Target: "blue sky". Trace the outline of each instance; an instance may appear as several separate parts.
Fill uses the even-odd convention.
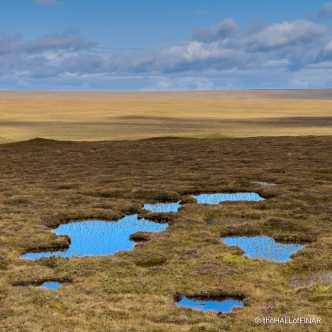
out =
[[[332,2],[320,0],[234,0],[230,1],[212,0],[48,0],[2,0],[0,6],[0,89],[67,90],[167,90],[212,89],[275,88],[289,88],[330,87],[332,82]]]

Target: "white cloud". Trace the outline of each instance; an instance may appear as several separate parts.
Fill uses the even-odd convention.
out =
[[[225,20],[218,24],[214,25],[210,27],[198,29],[194,31],[193,38],[200,41],[206,41],[204,42],[219,40],[226,37],[237,29],[238,27],[234,19],[230,18]]]
[[[218,88],[253,88],[290,87],[303,86],[304,75],[306,84],[313,87],[319,87],[327,83],[332,84],[332,78],[326,78],[324,74],[332,70],[332,33],[326,26],[305,20],[299,20],[276,23],[267,26],[241,27],[231,18],[216,25],[194,31],[193,40],[167,48],[137,51],[119,51],[102,48],[81,36],[78,31],[71,30],[56,34],[44,36],[34,40],[26,41],[18,34],[0,34],[0,88],[13,88],[17,86],[37,88],[78,88],[83,85],[92,88],[131,89],[175,89]]]
[[[95,45],[95,44],[87,40],[80,35],[79,31],[75,30],[68,30],[64,32],[59,34],[46,35],[38,39],[25,43],[24,48],[25,51],[31,53],[41,52],[51,50],[60,50],[75,51],[89,48]]]
[[[282,47],[296,44],[297,43],[304,43],[312,41],[316,37],[323,34],[327,29],[323,26],[309,21],[301,20],[298,20],[290,22],[286,21],[285,22],[273,24],[265,28],[261,31],[254,33],[249,39],[256,47],[265,48],[271,48]]]
[[[322,18],[327,18],[332,17],[332,3],[326,3],[322,8],[319,13],[318,16]]]

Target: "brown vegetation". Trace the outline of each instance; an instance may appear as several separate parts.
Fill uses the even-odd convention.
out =
[[[328,278],[322,279],[332,270],[331,237],[331,149],[332,137],[265,137],[234,139],[157,139],[115,142],[61,142],[39,139],[0,146],[0,331],[7,331],[219,331],[267,331],[267,326],[256,326],[254,317],[306,317],[313,316],[322,318],[322,323],[314,326],[283,325],[273,326],[279,331],[328,331],[332,323],[330,312],[332,295]],[[179,213],[167,215],[170,225],[166,232],[150,234],[136,234],[137,238],[145,241],[138,242],[133,251],[119,253],[113,256],[76,258],[49,258],[36,261],[26,261],[19,258],[21,254],[31,249],[67,247],[69,239],[57,236],[49,230],[62,222],[93,217],[114,220],[126,214],[137,213],[149,216],[142,208],[146,201],[173,200],[180,198],[184,201]],[[219,241],[220,236],[228,234],[268,234],[281,241],[300,241],[306,243],[305,249],[295,254],[290,263],[274,263],[247,259],[237,248],[229,247]],[[241,295],[247,305],[229,315],[219,316],[212,312],[206,313],[176,307],[173,300],[179,294],[198,295],[207,294]],[[256,191],[267,199],[260,202],[228,202],[216,206],[198,205],[188,195],[201,192],[231,192],[235,191]],[[57,291],[35,288],[20,288],[12,285],[38,283],[44,280],[72,280]],[[275,182],[276,186],[264,186],[251,181]],[[160,219],[160,215],[154,213],[153,218]]]

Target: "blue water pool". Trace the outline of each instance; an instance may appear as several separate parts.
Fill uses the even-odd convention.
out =
[[[233,308],[238,307],[243,307],[244,305],[242,301],[235,299],[230,299],[232,298],[220,300],[209,300],[191,299],[184,296],[180,300],[176,302],[176,305],[180,307],[185,307],[203,311],[209,311],[226,312],[230,312]]]
[[[160,213],[174,212],[178,212],[178,211],[180,207],[180,201],[176,202],[160,203],[148,203],[144,204],[144,209],[153,212],[158,212],[156,213],[162,212]]]
[[[168,224],[161,224],[145,219],[138,219],[137,214],[127,216],[117,221],[91,220],[62,224],[53,231],[58,235],[66,235],[70,237],[71,242],[69,247],[66,251],[44,252],[37,253],[33,252],[22,255],[22,258],[34,260],[46,257],[58,256],[65,257],[98,256],[107,255],[112,255],[119,251],[128,250],[132,250],[134,246],[134,242],[130,240],[129,236],[139,231],[152,232],[157,232],[164,231],[168,226]]]
[[[44,282],[41,286],[41,287],[49,289],[57,289],[61,287],[62,287],[62,283],[54,281],[48,281]]]
[[[277,262],[287,262],[290,258],[292,254],[304,248],[304,245],[296,244],[281,243],[277,243],[273,238],[266,236],[255,236],[251,237],[241,236],[233,236],[229,237],[225,237],[220,239],[227,245],[232,246],[237,246],[241,248],[248,257],[256,259],[267,260]]]
[[[207,204],[216,205],[226,201],[255,201],[255,202],[264,200],[265,199],[258,194],[253,192],[239,192],[237,193],[217,193],[205,194],[193,195],[193,196],[197,201],[200,204]]]

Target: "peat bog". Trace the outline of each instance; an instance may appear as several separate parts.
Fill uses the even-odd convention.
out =
[[[257,329],[253,318],[260,316],[320,317],[323,323],[319,326],[309,326],[312,331],[327,331],[332,322],[329,310],[332,296],[331,286],[318,277],[311,281],[315,275],[328,275],[332,272],[331,231],[331,175],[332,137],[261,137],[242,139],[181,139],[171,138],[116,142],[61,142],[39,139],[0,146],[0,314],[2,329],[10,331],[71,331],[106,331],[111,329],[141,331],[236,331]],[[168,229],[162,232],[139,231],[134,234],[126,233],[127,240],[133,245],[129,238],[141,238],[133,250],[106,256],[89,256],[79,259],[64,257],[46,257],[36,260],[20,259],[21,254],[56,250],[65,253],[71,245],[67,232],[58,235],[49,230],[73,226],[87,220],[118,220],[135,214]],[[296,252],[288,262],[277,264],[265,260],[247,259],[239,248],[223,244],[219,239],[232,236],[249,237],[263,236],[272,237],[278,243],[305,243],[304,248]],[[176,305],[173,298],[176,293],[186,294],[188,299],[194,300],[193,294],[209,294],[209,300],[217,299],[215,294],[226,294],[235,300],[240,293],[246,305],[242,308],[221,316],[212,311],[189,310]],[[239,193],[256,193],[266,199],[254,201],[225,201],[220,204],[198,204],[192,196],[201,193],[219,193],[232,194]],[[71,285],[51,293],[35,287],[22,288],[12,286],[27,281],[59,281],[71,279]],[[178,202],[182,203],[178,213],[152,212],[144,209],[145,202]],[[260,179],[278,185],[270,186],[251,183]],[[296,326],[280,326],[280,331],[296,331]]]
[[[144,218],[138,218],[137,214],[124,217],[117,221],[97,220],[93,220],[75,221],[58,226],[54,231],[55,234],[68,237],[69,241],[69,246],[66,251],[62,246],[61,251],[33,252],[24,253],[20,258],[33,260],[56,256],[65,257],[100,256],[111,255],[124,250],[132,250],[134,247],[133,239],[140,237],[134,233],[143,232],[160,232],[165,230],[169,224],[160,224]],[[255,193],[238,193],[234,194],[202,194],[197,196],[193,196],[200,204],[208,202],[208,204],[216,204],[220,202],[229,200],[234,201],[250,200],[254,201],[263,200],[260,196]],[[173,203],[146,203],[143,208],[149,211],[159,213],[178,212],[180,205],[180,201]]]

